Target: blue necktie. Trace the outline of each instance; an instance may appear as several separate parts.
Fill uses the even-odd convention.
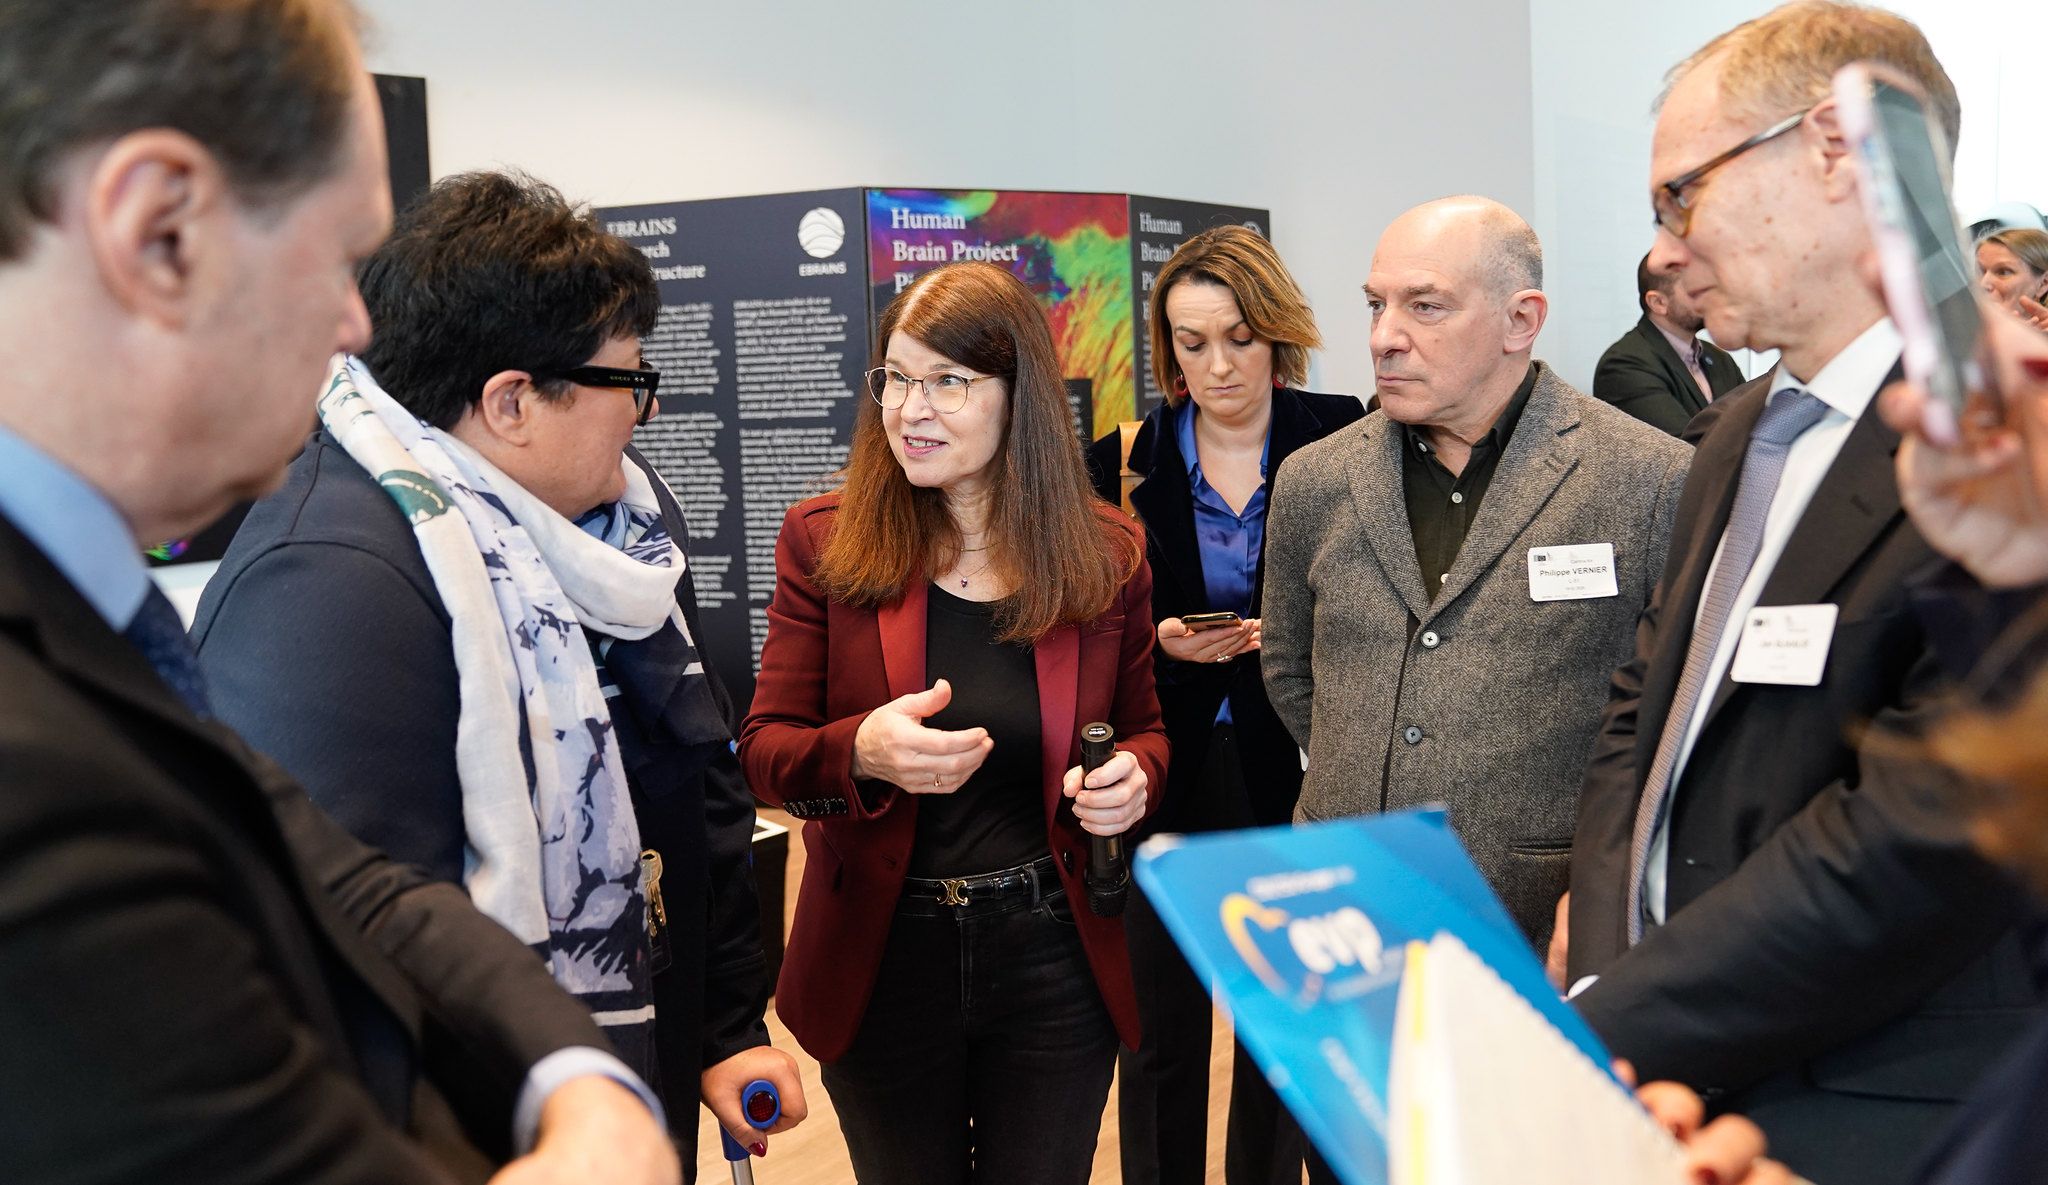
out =
[[[1803,389],[1787,388],[1774,394],[1753,430],[1739,476],[1737,492],[1724,534],[1720,557],[1702,601],[1676,689],[1634,818],[1626,912],[1630,946],[1642,940],[1645,924],[1645,883],[1649,853],[1668,810],[1679,751],[1705,687],[1708,672],[1738,595],[1760,552],[1768,512],[1775,496],[1792,443],[1826,416],[1828,406]]]
[[[180,615],[152,580],[140,609],[122,633],[157,671],[163,680],[196,715],[209,719],[212,714],[196,657]]]

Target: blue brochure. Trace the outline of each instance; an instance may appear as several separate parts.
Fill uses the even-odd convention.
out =
[[[1639,1144],[1656,1138],[1633,1129],[1646,1119],[1605,1071],[1609,1058],[1592,1032],[1548,984],[1539,961],[1451,832],[1442,811],[1419,811],[1317,824],[1188,837],[1162,835],[1139,848],[1135,876],[1195,969],[1214,984],[1243,1042],[1329,1163],[1347,1183],[1477,1180],[1487,1158],[1451,1148],[1454,1138],[1421,1126],[1496,1122],[1482,1113],[1508,1090],[1567,1097],[1578,1115],[1615,1109],[1629,1118],[1612,1119]],[[1511,1126],[1550,1123],[1542,1116],[1509,1115],[1498,1120]]]

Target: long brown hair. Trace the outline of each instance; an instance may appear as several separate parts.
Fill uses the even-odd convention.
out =
[[[1251,334],[1273,346],[1273,375],[1289,387],[1306,384],[1310,351],[1323,345],[1315,321],[1304,294],[1267,238],[1244,226],[1227,225],[1206,230],[1183,242],[1159,272],[1150,296],[1148,323],[1154,379],[1170,404],[1177,406],[1186,396],[1165,304],[1167,293],[1181,282],[1209,283],[1230,291]]]
[[[1142,558],[1128,523],[1092,496],[1047,320],[1030,291],[1009,272],[992,264],[969,262],[938,267],[910,284],[884,311],[876,335],[871,365],[881,366],[892,335],[903,333],[958,364],[1000,378],[1009,398],[1001,445],[989,465],[988,567],[1014,591],[996,606],[996,625],[1002,642],[1035,642],[1060,625],[1089,622],[1110,608]],[[821,553],[814,579],[827,594],[849,604],[880,605],[952,566],[960,556],[961,536],[940,489],[913,486],[890,448],[879,405],[869,399],[858,413],[832,536]]]

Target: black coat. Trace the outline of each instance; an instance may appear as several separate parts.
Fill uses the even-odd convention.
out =
[[[397,505],[324,430],[291,465],[284,487],[252,508],[202,599],[192,630],[217,712],[303,781],[313,799],[358,837],[444,881],[462,881],[464,834],[455,748],[459,703],[450,623],[409,523]],[[767,1040],[762,1021],[767,989],[758,904],[749,865],[754,803],[726,744],[688,746],[665,740],[660,719],[621,707],[646,697],[613,700],[615,727],[628,773],[643,845],[661,852],[673,963],[654,980],[658,1061],[673,1135],[694,1147],[698,1075],[705,1066]],[[630,692],[637,676],[629,645],[614,646],[606,668]],[[694,636],[701,638],[693,587],[686,576],[677,594]],[[681,514],[663,492],[663,518],[677,540],[687,539]],[[707,664],[717,708],[732,726],[731,701]]]
[[[1646,313],[1632,329],[1609,347],[1598,363],[1592,389],[1592,395],[1674,436],[1681,435],[1688,421],[1708,405],[1689,369]],[[1716,400],[1746,380],[1730,355],[1709,343],[1704,343],[1702,367]]]
[[[1822,684],[1810,688],[1722,682],[1671,801],[1667,921],[1628,948],[1625,913],[1633,816],[1674,695],[1710,564],[1728,520],[1750,432],[1761,414],[1770,382],[1760,378],[1712,404],[1692,425],[1701,438],[1679,507],[1664,575],[1638,627],[1636,655],[1618,671],[1583,789],[1571,871],[1570,977],[1602,976],[1574,1002],[1599,1035],[1646,1078],[1677,1078],[1740,1110],[1768,1093],[1775,1109],[1764,1127],[1773,1144],[1828,1151],[1795,1167],[1824,1182],[1844,1170],[1840,1158],[1904,1173],[1925,1130],[1888,1121],[1885,1099],[1953,1104],[2023,1030],[2037,1001],[2014,926],[2021,911],[2009,881],[1979,855],[1969,837],[1962,790],[1901,753],[1898,741],[1935,721],[1954,687],[1910,602],[1908,578],[1934,557],[1902,511],[1892,468],[1898,438],[1871,412],[1855,424],[1764,585],[1760,605],[1831,603],[1840,609]]]
[[[481,1181],[510,1148],[513,1103],[531,1065],[562,1047],[605,1044],[582,1005],[557,989],[530,951],[470,905],[464,893],[371,852],[322,814],[287,775],[220,724],[195,719],[138,652],[114,631],[33,545],[0,517],[0,1100],[0,1181],[321,1183]]]
[[[1228,664],[1193,664],[1172,660],[1155,647],[1155,673],[1162,714],[1172,748],[1166,795],[1153,826],[1166,831],[1203,829],[1216,823],[1189,815],[1185,804],[1201,801],[1193,791],[1223,699],[1230,699],[1253,820],[1264,826],[1290,823],[1302,778],[1298,745],[1269,705],[1256,651]],[[1129,466],[1144,479],[1132,489],[1131,504],[1146,528],[1148,556],[1154,577],[1153,621],[1211,610],[1195,534],[1193,497],[1176,434],[1165,426],[1164,404],[1149,413],[1134,440]],[[1269,482],[1292,452],[1362,418],[1366,408],[1355,398],[1282,389],[1274,391],[1266,470]],[[1113,503],[1121,502],[1120,436],[1112,432],[1087,448],[1090,476],[1098,495]],[[1264,572],[1263,551],[1253,594],[1252,616],[1259,614]]]

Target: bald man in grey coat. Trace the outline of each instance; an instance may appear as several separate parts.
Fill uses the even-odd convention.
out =
[[[1263,674],[1274,708],[1308,754],[1297,822],[1439,803],[1524,932],[1542,950],[1566,884],[1579,787],[1614,668],[1631,655],[1635,623],[1661,572],[1690,447],[1570,387],[1531,353],[1549,310],[1541,285],[1541,246],[1527,224],[1506,207],[1482,198],[1451,198],[1417,207],[1398,218],[1379,240],[1367,286],[1380,408],[1357,424],[1297,452],[1279,469],[1270,506],[1263,597]]]

